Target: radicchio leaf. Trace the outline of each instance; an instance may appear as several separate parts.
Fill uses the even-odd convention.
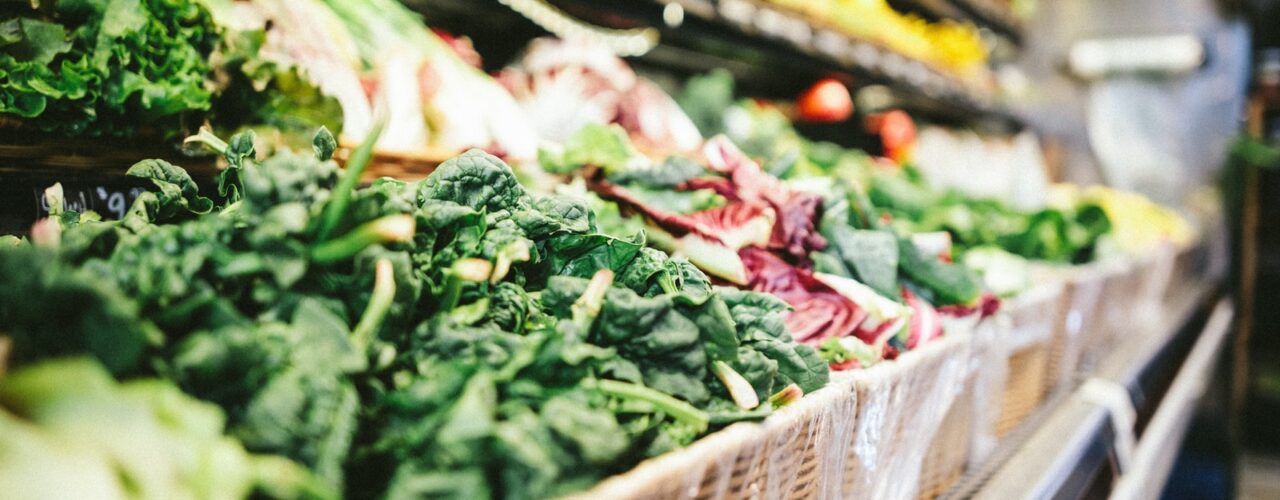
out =
[[[771,293],[783,299],[794,309],[786,318],[786,323],[795,340],[817,346],[826,338],[852,336],[867,317],[867,313],[852,302],[812,277],[810,272],[791,265],[765,250],[757,248],[744,248],[739,254],[747,270],[749,287],[756,291]]]

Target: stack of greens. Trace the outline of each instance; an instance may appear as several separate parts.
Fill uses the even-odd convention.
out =
[[[873,203],[905,226],[920,232],[947,231],[960,253],[985,246],[997,247],[1027,259],[1067,264],[1080,264],[1095,261],[1098,241],[1111,230],[1110,220],[1101,206],[1091,203],[1082,203],[1066,208],[1046,208],[1032,212],[1019,211],[997,200],[978,200],[966,198],[956,193],[937,194],[929,191],[909,175],[879,174],[871,184],[870,195]]]
[[[318,488],[263,488],[266,496],[335,495],[362,497],[537,498],[575,491],[734,421],[767,417],[772,409],[826,384],[827,367],[812,348],[793,342],[784,324],[785,304],[766,295],[717,287],[688,262],[645,247],[643,236],[623,240],[600,233],[593,214],[580,198],[533,196],[521,188],[507,164],[476,150],[448,161],[419,184],[383,179],[366,188],[355,188],[377,134],[356,150],[345,171],[330,159],[336,141],[324,130],[315,137],[314,156],[285,152],[258,161],[247,133],[226,143],[207,133],[192,139],[215,148],[230,164],[219,180],[220,204],[201,194],[184,170],[157,159],[138,163],[129,174],[152,180],[157,190],[141,195],[124,219],[112,223],[62,209],[56,188],[49,193],[53,217],[34,226],[31,241],[0,241],[0,329],[12,339],[11,365],[18,368],[50,358],[90,354],[118,378],[159,377],[226,412],[226,432],[251,452],[288,457],[318,477]],[[70,365],[47,365],[41,380],[76,376]],[[38,451],[21,446],[6,453],[24,457]]]
[[[0,117],[14,118],[34,129],[66,136],[132,136],[144,128],[175,131],[187,112],[209,110],[212,96],[204,83],[211,68],[208,59],[218,39],[208,13],[192,0],[60,0],[52,2],[0,2],[0,75]]]

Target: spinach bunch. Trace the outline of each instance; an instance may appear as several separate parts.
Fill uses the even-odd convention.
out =
[[[159,376],[226,411],[228,432],[252,452],[287,456],[310,469],[331,488],[352,496],[539,497],[577,490],[646,458],[689,442],[720,424],[767,415],[774,406],[769,396],[815,390],[826,382],[827,369],[811,348],[794,344],[780,319],[786,307],[759,294],[712,288],[708,278],[687,262],[644,247],[643,233],[624,239],[602,234],[585,199],[529,194],[501,160],[476,150],[451,159],[418,184],[385,179],[357,188],[377,134],[354,152],[344,170],[331,160],[335,139],[323,129],[313,140],[313,155],[284,151],[258,161],[250,133],[224,141],[206,132],[190,140],[204,143],[226,158],[216,201],[202,195],[183,169],[157,160],[137,164],[129,174],[150,179],[157,189],[141,196],[121,221],[106,222],[55,207],[54,231],[40,232],[34,244],[0,249],[0,280],[15,284],[0,291],[0,330],[13,336],[15,365],[78,353],[95,355],[118,377]]]
[[[1025,258],[1065,264],[1084,264],[1094,260],[1099,239],[1111,232],[1111,223],[1105,211],[1096,204],[1082,202],[1075,206],[1062,208],[1053,207],[1030,211],[1016,210],[999,201],[967,199],[951,192],[937,199],[935,203],[921,210],[899,211],[896,201],[889,201],[885,209],[904,217],[904,222],[917,231],[947,231],[961,252],[983,246],[995,246]]]

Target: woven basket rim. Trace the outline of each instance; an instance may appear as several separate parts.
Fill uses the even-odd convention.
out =
[[[715,461],[729,454],[736,454],[745,449],[763,449],[775,434],[793,429],[812,421],[812,417],[836,405],[857,397],[859,391],[871,390],[908,374],[925,364],[938,362],[954,355],[963,355],[969,351],[956,348],[971,342],[971,332],[957,331],[951,332],[919,349],[905,353],[895,360],[880,363],[869,368],[844,372],[833,372],[829,383],[821,389],[806,395],[794,404],[780,409],[762,422],[739,422],[703,437],[686,447],[643,461],[628,471],[606,478],[588,490],[565,497],[569,499],[580,500],[599,498],[633,498],[653,484],[668,484],[672,477],[682,477],[690,471]]]

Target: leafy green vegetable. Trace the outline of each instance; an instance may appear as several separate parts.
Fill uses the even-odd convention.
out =
[[[431,199],[450,201],[479,210],[496,211],[513,209],[524,192],[509,166],[492,156],[478,150],[471,150],[440,165],[421,185],[419,192],[419,202]]]
[[[703,189],[684,191],[678,191],[663,189],[650,189],[639,187],[631,187],[627,189],[640,201],[650,207],[675,213],[688,214],[720,207],[726,205],[726,199],[711,189]]]
[[[828,373],[823,362],[812,347],[792,342],[784,320],[790,307],[780,299],[771,295],[717,286],[716,291],[724,300],[737,324],[739,338],[743,346],[756,350],[777,364],[777,379],[766,388],[752,382],[763,395],[779,390],[790,384],[796,384],[806,393],[814,391],[824,386],[828,380]]]
[[[137,380],[118,385],[102,367],[91,360],[75,358],[32,365],[0,379],[0,447],[6,450],[0,461],[0,484],[8,498],[59,498],[69,496],[94,496],[162,498],[194,497],[213,498],[245,498],[251,494],[281,498],[336,498],[337,494],[320,483],[298,465],[278,457],[250,454],[235,440],[222,435],[224,418],[218,407],[193,400],[163,380]]]
[[[943,262],[932,256],[926,255],[922,252],[908,239],[899,239],[898,245],[900,256],[899,269],[901,273],[922,288],[921,293],[931,304],[946,305],[954,304],[965,305],[976,304],[981,294],[981,285],[977,278],[967,269],[961,266]]]
[[[688,158],[680,156],[671,156],[662,161],[649,166],[628,168],[611,171],[607,177],[613,183],[631,185],[652,190],[663,188],[674,188],[685,182],[704,176],[706,172],[703,166]]]
[[[899,253],[897,240],[893,233],[885,231],[854,229],[846,225],[830,224],[823,226],[823,233],[830,246],[826,253],[837,258],[842,265],[841,272],[835,273],[853,278],[870,287],[884,297],[898,297],[898,275]]]
[[[52,268],[52,257],[26,245],[0,251],[0,280],[7,285],[0,288],[0,324],[13,341],[11,364],[18,365],[38,359],[78,353],[91,353],[115,374],[133,370],[147,344],[155,340],[154,331],[148,325],[136,322],[137,306],[117,290],[98,279],[88,270]],[[41,304],[39,308],[25,307],[24,304]],[[49,272],[38,272],[50,268]]]
[[[705,74],[692,77],[687,81],[683,90],[676,98],[677,102],[705,137],[711,137],[725,132],[725,113],[734,103],[734,81],[732,76],[727,70],[717,69]]]
[[[15,366],[29,366],[43,359],[84,353],[100,359],[119,377],[158,376],[226,412],[226,433],[252,452],[284,456],[307,468],[326,488],[353,496],[410,496],[540,498],[573,492],[733,421],[763,418],[773,410],[767,402],[744,412],[715,373],[735,372],[753,388],[758,403],[792,382],[812,391],[827,381],[826,369],[812,349],[792,343],[775,302],[752,293],[732,291],[732,302],[690,263],[644,247],[643,232],[621,239],[599,233],[596,218],[583,198],[531,196],[502,161],[476,150],[455,158],[418,184],[382,179],[363,189],[355,186],[365,153],[356,153],[345,172],[331,160],[334,138],[323,130],[312,141],[314,156],[284,151],[258,160],[251,133],[224,142],[206,131],[195,139],[223,155],[231,165],[219,184],[230,199],[212,208],[181,169],[156,160],[138,164],[132,174],[151,179],[159,191],[140,198],[123,221],[98,221],[57,207],[49,242],[0,247],[0,312],[0,329],[13,337]],[[267,485],[264,495],[289,491]]]
[[[585,165],[597,166],[607,172],[621,171],[635,166],[636,162],[643,162],[647,161],[635,150],[623,129],[616,125],[602,125],[590,124],[583,127],[571,136],[559,149],[541,149],[538,154],[539,162],[545,170],[555,173],[569,173]]]
[[[146,127],[173,132],[179,131],[184,113],[210,110],[212,95],[203,84],[211,69],[208,59],[217,38],[210,16],[198,3],[187,0],[86,0],[54,2],[48,7],[17,4],[4,8],[14,16],[0,24],[0,75],[0,114],[20,118],[32,128],[67,136],[132,136]]]

